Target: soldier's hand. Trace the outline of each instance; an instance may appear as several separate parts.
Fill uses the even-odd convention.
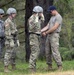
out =
[[[46,32],[42,32],[42,35],[45,36],[46,36]]]
[[[17,40],[17,46],[20,46],[19,40]]]
[[[43,13],[39,13],[39,19],[40,19],[44,21],[44,17]]]
[[[41,35],[41,32],[35,32],[36,34]]]
[[[11,35],[16,36],[17,36],[18,32],[16,30],[13,34],[12,32]]]
[[[16,34],[11,33],[12,36],[15,37],[18,35]]]

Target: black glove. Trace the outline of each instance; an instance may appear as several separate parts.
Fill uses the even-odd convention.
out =
[[[13,33],[10,34],[14,37],[18,36],[17,35],[17,32]]]

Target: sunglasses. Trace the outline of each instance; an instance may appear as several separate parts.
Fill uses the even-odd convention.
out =
[[[5,14],[0,14],[0,15],[4,15]]]
[[[52,13],[52,11],[49,12]]]

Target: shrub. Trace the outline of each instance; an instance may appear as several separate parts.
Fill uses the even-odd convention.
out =
[[[64,60],[70,60],[74,59],[74,49],[70,50],[69,49],[64,47],[60,47],[60,53],[63,61]]]

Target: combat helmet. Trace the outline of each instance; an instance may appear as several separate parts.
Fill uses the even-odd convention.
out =
[[[33,8],[33,12],[35,12],[40,13],[38,12],[43,12],[43,8],[40,6],[36,6]]]
[[[0,14],[4,14],[4,10],[2,9],[0,9]]]
[[[11,14],[15,13],[16,15],[17,12],[15,8],[8,8],[7,13],[8,14],[10,15]]]

